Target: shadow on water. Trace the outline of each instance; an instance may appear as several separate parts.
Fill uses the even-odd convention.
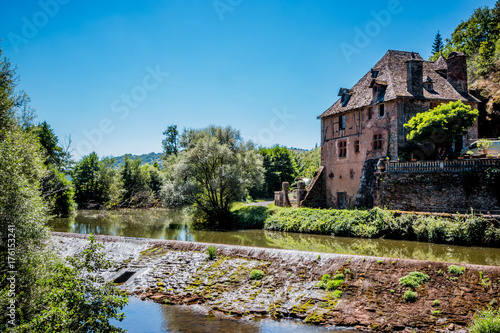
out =
[[[222,232],[194,230],[190,228],[189,216],[183,210],[132,210],[128,211],[80,211],[77,216],[70,218],[56,218],[51,221],[50,225],[54,231],[101,234],[108,235],[189,241],[286,249],[370,256],[454,262],[487,265],[500,265],[500,249],[494,248],[469,247],[435,244],[411,241],[406,241],[379,239],[365,239],[267,231],[263,230],[247,230]]]
[[[320,327],[304,325],[297,321],[287,320],[283,320],[279,322],[268,320],[257,321],[237,320],[217,317],[212,314],[208,314],[201,308],[194,306],[167,306],[148,301],[142,301],[134,297],[130,297],[128,305],[122,310],[125,312],[126,318],[122,322],[112,321],[113,325],[126,329],[131,333],[141,332],[140,333],[176,332],[197,333],[206,332],[235,333],[239,332],[244,333],[279,333],[283,332],[290,333],[308,333],[335,332],[339,333],[348,332],[352,333],[359,331],[345,330],[337,330]]]

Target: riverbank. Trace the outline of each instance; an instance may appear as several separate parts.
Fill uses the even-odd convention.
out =
[[[499,291],[500,267],[472,265],[459,265],[466,268],[461,276],[449,271],[450,263],[294,251],[223,245],[216,245],[216,257],[211,261],[207,252],[208,244],[188,242],[96,236],[96,239],[104,243],[107,258],[116,261],[120,267],[116,270],[103,273],[110,279],[128,278],[120,287],[132,294],[167,304],[201,304],[211,309],[237,318],[268,317],[276,318],[287,317],[299,318],[306,323],[322,325],[355,327],[363,330],[386,331],[449,331],[458,329],[468,324],[474,312],[491,304],[497,308],[496,298]],[[62,256],[74,254],[85,245],[87,235],[77,234],[54,233],[57,238],[56,248]],[[399,279],[415,270],[429,275],[429,280],[418,287],[411,288],[417,294],[414,303],[402,299],[409,287],[400,284]],[[332,278],[324,280],[330,287],[322,289],[318,286],[325,273]],[[262,278],[258,278],[260,274],[251,271],[262,271]],[[328,284],[329,280],[341,282]]]
[[[381,238],[422,241],[431,243],[465,245],[470,246],[481,246],[500,247],[500,236],[499,219],[489,219],[476,215],[457,215],[453,217],[430,215],[424,215],[415,213],[403,214],[376,208],[369,210],[344,210],[297,208],[280,208],[269,211],[263,226],[265,230],[320,234],[349,237],[372,238]]]

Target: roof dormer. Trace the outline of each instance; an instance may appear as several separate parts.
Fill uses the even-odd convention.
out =
[[[342,107],[348,106],[347,105],[352,94],[352,89],[344,88],[340,88],[338,96],[342,97],[341,98],[341,101]]]

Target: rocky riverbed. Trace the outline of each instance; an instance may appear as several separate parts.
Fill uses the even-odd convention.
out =
[[[449,271],[451,263],[306,252],[225,245],[216,245],[216,257],[210,260],[207,249],[210,244],[164,240],[141,239],[107,236],[96,236],[97,240],[103,242],[107,259],[114,260],[119,268],[102,273],[109,279],[120,283],[120,287],[130,293],[144,299],[148,298],[164,304],[200,304],[208,308],[237,318],[270,317],[278,320],[285,317],[298,318],[309,324],[348,327],[373,331],[434,332],[465,331],[464,327],[470,322],[475,311],[488,306],[498,307],[497,303],[500,299],[500,266],[459,265],[466,268],[461,275]],[[81,250],[86,244],[88,235],[61,233],[54,233],[56,250],[63,256],[71,255]],[[429,276],[429,280],[418,287],[411,288],[417,296],[413,302],[405,301],[402,297],[409,288],[400,284],[399,279],[415,270]],[[330,279],[324,278],[323,290],[320,281],[325,274],[330,274]],[[264,274],[260,280],[257,273],[251,271],[260,271]]]

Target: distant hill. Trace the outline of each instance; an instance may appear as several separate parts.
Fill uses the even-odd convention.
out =
[[[161,159],[162,153],[157,153],[151,152],[151,153],[139,155],[135,155],[127,154],[115,157],[114,157],[116,160],[114,165],[113,166],[117,168],[124,164],[124,157],[128,155],[131,159],[140,158],[142,161],[141,165],[144,164],[148,164],[152,165],[155,161],[161,166],[162,165],[162,161]]]
[[[303,153],[308,151],[310,150],[298,148],[293,147],[289,147],[289,149],[287,146],[287,149],[293,152],[298,153]]]

